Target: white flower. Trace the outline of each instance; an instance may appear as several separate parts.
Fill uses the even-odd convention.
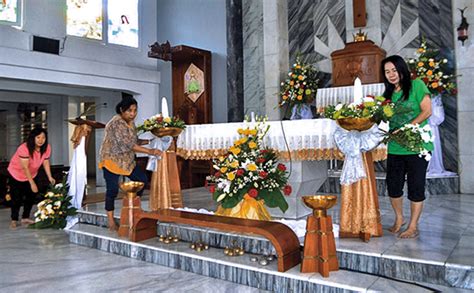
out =
[[[422,134],[421,132],[421,137],[424,142],[426,143],[431,141],[431,137],[429,133],[425,132],[423,132]]]
[[[364,97],[363,100],[363,102],[374,102],[374,99],[371,97]]]
[[[219,202],[225,198],[226,196],[226,194],[224,193],[220,195],[219,195],[217,199],[217,202]]]
[[[431,154],[429,153],[427,154],[426,154],[424,158],[425,158],[426,161],[430,161],[431,157]]]
[[[336,104],[335,110],[338,111],[342,109],[343,105],[344,104],[338,104],[337,106]]]
[[[63,187],[63,184],[61,183],[59,183],[55,185],[55,188],[59,188],[58,189]]]
[[[427,125],[423,126],[422,130],[427,132],[432,130],[431,129],[431,128],[429,124],[425,124]]]

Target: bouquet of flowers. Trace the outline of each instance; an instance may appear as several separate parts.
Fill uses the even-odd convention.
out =
[[[286,104],[290,106],[305,104],[310,103],[314,100],[318,86],[319,80],[316,76],[318,72],[311,65],[305,64],[297,57],[296,61],[288,74],[288,78],[283,82],[281,83],[280,90],[280,95],[282,99],[279,105],[281,107]]]
[[[391,100],[386,99],[382,96],[366,96],[361,103],[357,103],[332,105],[327,106],[324,110],[324,117],[335,120],[346,118],[365,118],[369,119],[373,122],[378,124],[382,121],[387,122],[393,116],[396,106]]]
[[[385,143],[392,140],[396,142],[408,150],[414,152],[418,153],[420,157],[424,157],[426,161],[430,161],[431,156],[428,150],[424,146],[425,143],[429,143],[434,141],[434,138],[431,134],[431,128],[428,124],[422,127],[418,124],[406,124],[395,131],[390,132],[386,132],[384,140]]]
[[[185,129],[186,127],[185,122],[177,117],[164,117],[160,114],[151,117],[145,120],[143,124],[137,126],[137,131],[142,132],[152,131],[156,129],[165,128],[174,128]]]
[[[35,223],[29,226],[31,228],[36,228],[40,229],[47,228],[61,229],[65,227],[67,223],[66,218],[68,216],[72,216],[76,214],[76,208],[71,206],[71,202],[72,197],[67,195],[69,187],[66,183],[66,175],[62,182],[53,186],[51,186],[44,196],[45,199],[38,203],[37,206],[38,210],[34,215],[35,219]]]
[[[252,198],[258,201],[263,200],[265,205],[272,208],[277,207],[284,213],[289,207],[283,195],[290,195],[292,190],[290,185],[288,185],[288,176],[285,165],[279,163],[275,152],[262,146],[264,137],[270,126],[266,126],[263,120],[258,119],[255,128],[238,129],[240,137],[229,150],[228,154],[213,161],[213,167],[216,171],[214,174],[206,178],[206,184],[215,199],[222,208],[228,209],[234,207],[244,199]]]
[[[416,58],[411,58],[408,60],[408,64],[412,73],[413,78],[419,78],[424,81],[430,91],[434,94],[438,94],[447,92],[452,94],[456,94],[456,86],[453,80],[455,76],[451,74],[446,74],[447,58],[440,59],[439,54],[439,50],[429,49],[427,47],[426,40],[423,39],[420,47],[416,50]]]

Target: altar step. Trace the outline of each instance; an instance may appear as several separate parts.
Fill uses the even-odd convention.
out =
[[[452,176],[450,177],[430,177],[426,178],[425,193],[426,196],[437,194],[448,194],[459,193],[459,176]],[[328,178],[320,188],[317,192],[324,193],[332,193],[339,194],[341,193],[340,186],[340,172],[329,172]],[[385,180],[386,174],[382,172],[376,172],[376,181],[377,191],[379,196],[388,196],[387,192],[386,179]],[[404,190],[406,196],[407,188],[405,183]]]
[[[107,219],[105,215],[86,212],[80,212],[80,222],[70,230],[70,242],[158,264],[266,290],[281,292],[304,292],[316,290],[325,292],[368,291],[419,292],[446,291],[464,291],[458,288],[474,289],[474,283],[471,281],[474,269],[468,266],[425,259],[420,259],[374,252],[373,245],[379,246],[385,244],[380,238],[373,238],[370,243],[364,243],[357,239],[336,239],[337,254],[340,267],[339,271],[330,273],[330,278],[324,278],[318,274],[301,274],[300,265],[284,273],[278,273],[275,260],[268,266],[262,266],[249,260],[251,256],[275,255],[274,248],[268,240],[257,236],[236,234],[182,225],[163,223],[158,224],[158,234],[179,235],[181,242],[174,244],[162,244],[157,238],[137,243],[119,238],[116,233],[111,233],[105,228]],[[224,256],[223,248],[235,243],[243,247],[247,252],[244,256],[235,258]],[[207,251],[199,253],[189,248],[189,244],[195,241],[202,241],[212,247]]]

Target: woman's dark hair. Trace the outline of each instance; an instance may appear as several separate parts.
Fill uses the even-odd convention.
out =
[[[122,100],[117,104],[115,109],[117,114],[121,114],[121,113],[126,111],[133,105],[137,105],[137,101],[134,99],[132,95],[125,93],[122,92]]]
[[[408,100],[411,87],[411,75],[408,66],[402,57],[398,55],[392,55],[382,60],[381,65],[381,69],[384,82],[385,86],[385,91],[382,95],[387,99],[391,99],[393,93],[395,89],[395,85],[391,84],[387,79],[385,73],[385,64],[389,62],[393,63],[398,73],[400,80],[401,89],[403,90],[403,95],[402,100]]]
[[[47,132],[44,128],[40,127],[35,127],[29,134],[27,138],[26,143],[30,156],[32,159],[34,153],[36,144],[35,143],[35,137],[41,134],[43,132],[46,138],[45,142],[40,148],[40,154],[42,155],[46,152],[48,145],[48,137]]]

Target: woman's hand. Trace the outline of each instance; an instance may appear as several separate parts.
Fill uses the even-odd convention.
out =
[[[33,181],[31,181],[30,184],[31,189],[33,193],[38,193],[38,188],[35,182]]]
[[[150,150],[149,154],[155,156],[160,156],[162,152],[160,150],[156,149],[148,149]]]
[[[48,179],[51,185],[55,185],[55,181],[56,182],[54,178],[53,177],[49,177]]]

